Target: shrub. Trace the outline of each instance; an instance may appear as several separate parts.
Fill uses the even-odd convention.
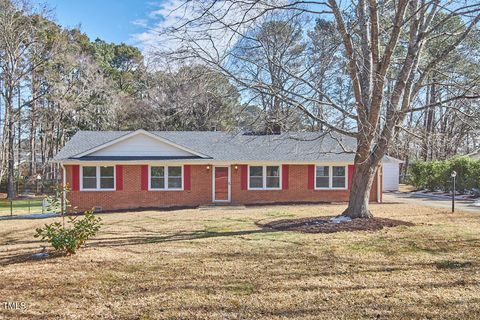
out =
[[[428,189],[434,191],[436,190],[451,191],[452,187],[451,176],[451,172],[455,170],[457,172],[456,183],[456,189],[463,192],[467,190],[480,189],[480,161],[476,161],[470,158],[462,156],[457,156],[448,160],[440,161],[427,161],[429,162],[419,161],[414,163],[411,168],[409,181],[414,187]]]
[[[101,218],[94,216],[93,211],[86,211],[83,218],[79,220],[79,217],[68,217],[67,226],[59,222],[52,223],[36,229],[35,237],[41,237],[41,240],[45,240],[51,244],[56,251],[62,251],[72,255],[90,238],[96,235],[101,226]]]
[[[475,182],[480,177],[474,177],[475,173],[473,169],[476,161],[473,160],[467,157],[455,157],[447,161],[449,164],[449,175],[454,169],[457,173],[456,182],[456,189],[460,191],[470,190],[474,188]],[[445,190],[451,190],[452,188],[451,182]]]
[[[68,184],[64,185],[55,185],[52,190],[54,191],[52,195],[47,196],[46,200],[47,206],[46,210],[47,212],[63,214],[68,211],[71,206],[68,197],[62,195],[67,194],[71,191],[70,187]]]

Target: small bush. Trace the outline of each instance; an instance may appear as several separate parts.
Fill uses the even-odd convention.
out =
[[[46,197],[46,201],[47,205],[46,210],[48,212],[62,214],[62,216],[65,212],[69,212],[71,206],[67,196],[66,195],[71,191],[70,187],[67,183],[66,185],[55,185],[53,188],[53,194]],[[64,196],[65,193],[65,198]]]
[[[417,188],[428,189],[433,191],[437,190],[448,191],[452,190],[451,172],[455,170],[457,172],[456,183],[456,189],[461,192],[476,190],[480,189],[480,162],[467,157],[458,156],[445,161],[419,161],[413,164],[411,168],[409,182]]]
[[[59,222],[48,224],[41,228],[37,228],[36,231],[35,237],[40,237],[42,241],[43,239],[50,243],[55,250],[65,252],[69,254],[73,254],[90,238],[96,235],[101,226],[101,218],[94,216],[93,211],[86,211],[83,218],[79,220],[79,217],[69,217],[67,222],[69,226],[66,226]]]

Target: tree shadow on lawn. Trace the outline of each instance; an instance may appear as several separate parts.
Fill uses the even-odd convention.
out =
[[[191,232],[181,232],[163,236],[157,235],[136,236],[126,237],[111,237],[104,239],[95,239],[87,244],[90,247],[109,247],[126,246],[146,244],[193,240],[210,238],[221,237],[241,236],[262,233],[266,233],[277,232],[270,229],[255,229],[253,230],[232,231],[222,232],[202,230]]]
[[[62,253],[53,252],[49,252],[47,257],[36,258],[32,255],[38,253],[38,251],[27,251],[29,252],[15,253],[0,257],[0,266],[4,267],[9,265],[18,264],[29,262],[43,262],[49,260],[53,260],[57,258],[66,256],[66,254]]]
[[[96,238],[87,242],[87,247],[96,247],[100,248],[107,247],[118,247],[171,242],[182,241],[187,241],[220,237],[230,237],[281,232],[281,231],[269,228],[269,224],[263,225],[257,222],[259,229],[235,231],[214,231],[206,229],[196,231],[180,232],[164,235],[158,232],[151,231],[147,233],[141,231],[139,235],[119,237],[112,236],[108,236],[104,238]],[[12,264],[28,262],[36,262],[59,257],[63,255],[52,252],[48,258],[39,259],[31,256],[39,251],[30,251],[34,248],[21,248],[8,251],[9,255],[0,255],[0,266],[4,266]],[[41,243],[40,240],[33,240],[10,241],[10,244],[30,244]],[[286,222],[295,224],[295,219],[290,220],[282,220],[272,221],[272,223]],[[468,242],[470,240],[463,240]],[[438,248],[434,251],[440,250]],[[306,218],[307,220],[312,218]]]
[[[151,235],[124,237],[111,237],[103,239],[93,239],[87,242],[87,247],[118,247],[168,242],[193,240],[220,237],[239,236],[269,232],[276,232],[271,230],[256,229],[254,230],[249,230],[226,232],[220,232],[201,230],[193,232],[181,232],[164,236],[156,235],[155,233]],[[19,248],[21,249],[7,251],[12,254],[1,256],[0,254],[0,266],[29,262],[39,262],[53,259],[67,255],[50,251],[48,257],[42,258],[36,258],[31,256],[39,251],[29,251],[33,248]],[[34,240],[32,241],[23,241],[15,242],[15,244],[26,244],[41,243],[41,241]]]

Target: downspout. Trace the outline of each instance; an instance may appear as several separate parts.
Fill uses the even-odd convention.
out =
[[[66,197],[66,169],[63,163],[61,163],[62,171],[62,199],[61,214],[63,215],[65,211]]]
[[[377,171],[377,203],[382,203],[382,187],[381,180],[383,176],[383,174],[381,171],[383,170],[383,166],[381,165],[380,165]]]

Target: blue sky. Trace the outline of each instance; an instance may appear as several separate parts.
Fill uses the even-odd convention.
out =
[[[163,18],[155,13],[170,1],[129,0],[39,0],[38,3],[46,3],[48,7],[54,9],[54,15],[56,22],[65,27],[73,27],[81,24],[81,30],[84,32],[93,40],[98,37],[108,42],[138,44],[137,36],[145,32],[148,24]]]

